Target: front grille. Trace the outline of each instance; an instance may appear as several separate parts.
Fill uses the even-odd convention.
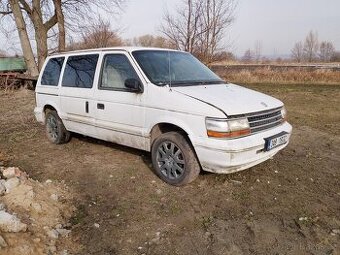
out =
[[[229,116],[229,118],[242,118],[246,117],[248,120],[250,128],[252,134],[255,133],[270,129],[277,126],[281,124],[283,119],[282,117],[281,110],[283,108],[279,107],[281,108],[277,108],[269,110],[252,113],[236,115]]]
[[[255,133],[263,131],[272,128],[281,124],[282,123],[282,119],[281,108],[278,108],[270,110],[254,113],[244,115],[247,117],[251,131],[251,133]]]

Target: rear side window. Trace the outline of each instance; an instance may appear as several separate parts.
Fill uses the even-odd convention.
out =
[[[57,86],[58,84],[60,75],[64,60],[64,57],[59,57],[55,58],[52,58],[50,59],[45,67],[41,81],[41,84],[44,85]]]
[[[67,59],[67,61],[63,77],[62,86],[67,87],[91,88],[92,88],[97,63],[98,59],[98,54],[94,54],[92,55],[84,55],[72,56]]]

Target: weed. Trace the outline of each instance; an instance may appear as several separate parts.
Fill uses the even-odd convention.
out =
[[[76,225],[83,222],[83,221],[88,215],[86,208],[86,206],[84,205],[79,205],[76,212],[72,218],[70,220],[71,225]]]
[[[237,83],[248,83],[252,84],[256,83],[293,84],[340,84],[340,71],[324,70],[321,69],[317,70],[308,70],[296,68],[297,69],[273,70],[268,67],[259,67],[255,69],[248,69],[244,68],[240,70],[230,69],[222,70],[218,68],[217,73],[226,80],[230,82]]]
[[[209,215],[208,216],[204,216],[200,219],[201,221],[201,226],[205,231],[209,231],[207,230],[213,225],[214,221],[214,220],[213,216]]]

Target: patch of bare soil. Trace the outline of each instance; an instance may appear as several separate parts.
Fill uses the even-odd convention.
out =
[[[340,86],[253,85],[251,87],[279,98],[285,102],[294,129],[291,141],[287,148],[270,160],[244,171],[229,175],[221,175],[202,173],[194,183],[180,188],[169,186],[158,179],[151,170],[150,154],[77,135],[67,144],[59,146],[50,144],[46,139],[43,127],[36,123],[33,116],[34,94],[27,91],[0,93],[0,150],[10,156],[7,160],[7,165],[16,165],[44,184],[47,178],[60,183],[65,182],[74,192],[73,204],[77,207],[70,220],[70,243],[60,242],[57,247],[68,250],[69,254],[94,254],[98,255],[127,254],[237,254],[294,254],[335,255],[340,254],[340,140]]]

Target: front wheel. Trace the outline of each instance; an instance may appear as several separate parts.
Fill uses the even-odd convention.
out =
[[[181,186],[191,182],[196,179],[199,174],[200,170],[200,166],[197,159],[193,149],[189,142],[180,134],[176,132],[170,132],[161,135],[155,140],[152,146],[151,150],[153,167],[157,175],[164,181],[172,185]]]
[[[46,113],[46,117],[45,121],[46,127],[46,134],[49,141],[55,144],[62,144],[68,142],[70,139],[70,132],[66,130],[66,129],[56,111],[48,110]]]

